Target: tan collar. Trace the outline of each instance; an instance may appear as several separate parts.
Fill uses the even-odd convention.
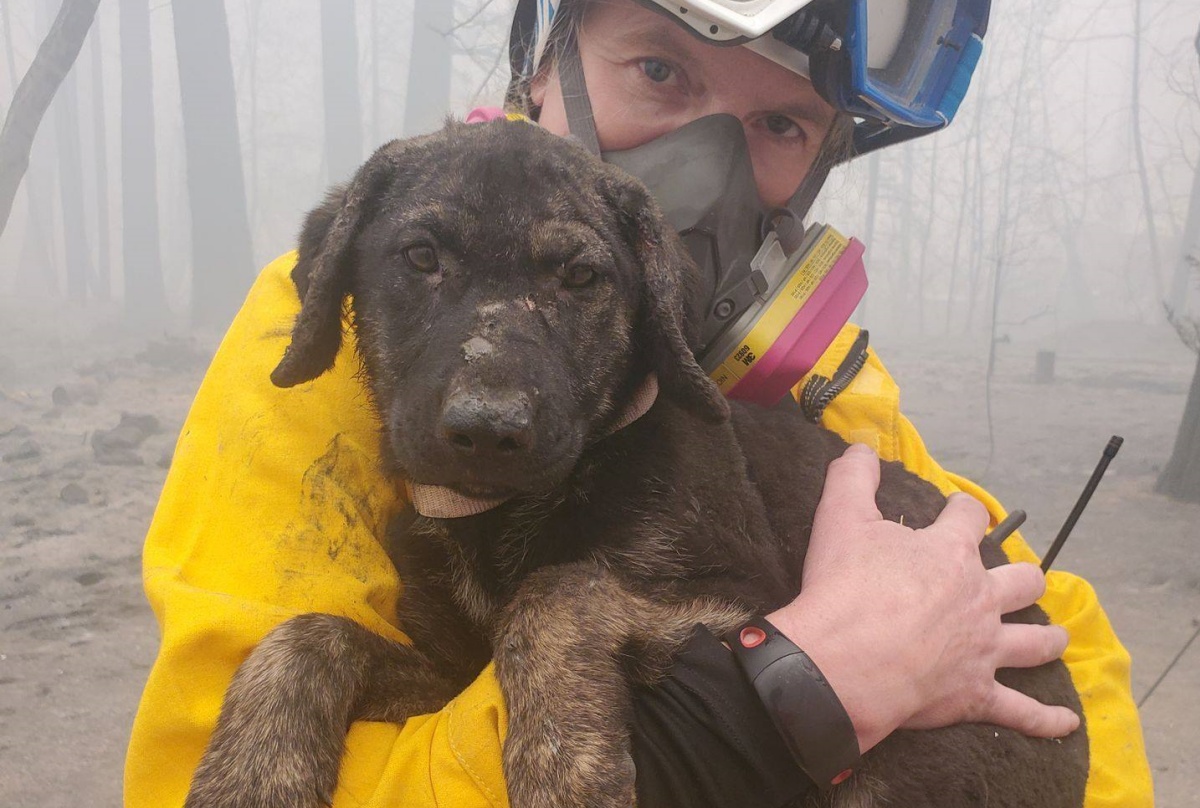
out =
[[[442,519],[457,518],[476,515],[497,507],[509,498],[488,498],[467,496],[444,486],[413,484],[406,481],[404,485],[416,511],[423,516]],[[645,379],[634,394],[617,421],[606,434],[612,434],[629,425],[644,415],[655,402],[659,390],[656,376],[652,372]]]

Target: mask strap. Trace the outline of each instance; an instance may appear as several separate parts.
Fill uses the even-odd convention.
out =
[[[785,251],[790,254],[799,248],[805,233],[805,221],[816,198],[823,186],[833,166],[832,160],[818,158],[785,207],[777,211],[775,230]]]
[[[596,130],[592,106],[588,95],[581,57],[577,45],[576,34],[573,30],[567,33],[561,48],[561,54],[557,66],[569,131],[575,137],[594,155],[600,156],[600,146]]]

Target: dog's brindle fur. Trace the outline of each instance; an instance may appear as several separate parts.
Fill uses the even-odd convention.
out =
[[[390,642],[341,617],[313,614],[289,620],[270,634],[237,671],[187,806],[315,806],[331,803],[346,729],[353,720],[397,721],[441,708],[493,658],[510,716],[503,764],[515,808],[631,805],[635,798],[629,734],[632,685],[659,678],[696,622],[722,632],[750,614],[773,611],[794,597],[826,466],[846,444],[788,407],[729,406],[690,355],[684,285],[691,266],[642,185],[571,144],[521,122],[478,126],[451,125],[435,136],[387,145],[307,219],[294,276],[303,301],[290,348],[271,378],[285,387],[313,379],[331,366],[340,345],[344,301],[349,300],[367,385],[380,416],[387,472],[397,477],[511,500],[479,516],[440,521],[405,512],[390,531],[391,555],[405,584],[398,619],[413,645]],[[1033,739],[992,725],[962,725],[934,731],[895,733],[869,753],[851,780],[811,803],[845,806],[1081,806],[1089,753],[1082,729],[1060,741]],[[945,503],[938,491],[893,463],[884,464],[877,503],[885,517],[917,528],[931,523]],[[998,679],[1042,701],[1081,709],[1064,665],[1057,662],[1031,670],[1000,670]],[[661,395],[646,416],[613,434],[607,433],[632,392],[651,371],[660,379]],[[1045,623],[1042,610],[1032,607],[1005,619]],[[1005,563],[1002,552],[984,544],[985,564]]]

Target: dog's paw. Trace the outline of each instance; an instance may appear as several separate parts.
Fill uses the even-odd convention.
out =
[[[332,803],[333,783],[323,782],[294,755],[291,759],[233,750],[210,749],[196,772],[184,808],[328,808]]]
[[[629,752],[592,754],[572,752],[559,748],[545,747],[526,757],[521,754],[505,754],[505,767],[511,808],[560,808],[564,806],[585,806],[589,808],[629,808],[636,805],[635,779],[636,773],[632,758]]]
[[[351,719],[350,703],[356,696],[353,671],[347,671],[346,654],[339,656],[330,650],[345,647],[345,621],[323,615],[306,615],[287,621],[272,631],[239,668],[227,692],[213,737],[196,772],[186,804],[187,808],[317,808],[330,805],[336,784],[346,727]]]

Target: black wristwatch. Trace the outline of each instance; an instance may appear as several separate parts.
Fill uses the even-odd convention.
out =
[[[763,617],[750,620],[728,633],[725,638],[747,678],[753,685],[772,720],[798,764],[821,789],[829,789],[850,777],[861,756],[856,733],[848,714],[830,685],[812,659]]]

